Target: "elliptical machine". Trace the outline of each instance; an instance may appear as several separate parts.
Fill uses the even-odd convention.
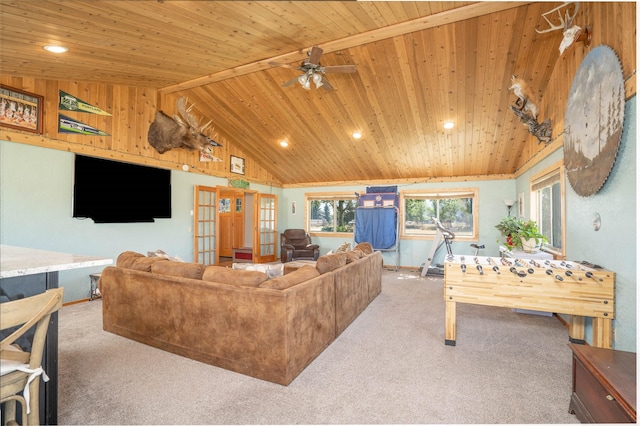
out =
[[[431,217],[436,225],[437,233],[430,253],[425,263],[422,265],[421,276],[433,275],[440,276],[444,276],[444,265],[431,265],[435,255],[442,245],[445,244],[447,252],[447,257],[453,257],[451,246],[451,241],[455,238],[455,234],[443,226],[441,222],[436,217]]]

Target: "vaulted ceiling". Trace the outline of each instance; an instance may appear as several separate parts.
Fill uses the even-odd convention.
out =
[[[516,98],[508,89],[513,73],[525,79],[538,99],[543,94],[558,55],[561,32],[537,34],[535,28],[545,24],[540,14],[561,3],[471,2],[440,2],[240,1],[0,0],[0,68],[3,74],[158,88],[161,94],[185,95],[196,104],[197,115],[213,120],[216,131],[284,184],[365,180],[385,180],[513,174],[521,160],[524,144],[532,137],[509,108]],[[271,61],[298,66],[314,44],[324,49],[321,65],[356,65],[356,74],[329,73],[325,75],[335,90],[304,89],[298,84],[281,86],[301,73],[297,69],[269,66]],[[43,51],[43,44],[63,43],[71,51],[55,57]],[[454,129],[443,128],[444,121],[454,121]],[[359,130],[364,136],[357,141],[350,134]],[[279,145],[284,139],[290,144],[285,149]]]

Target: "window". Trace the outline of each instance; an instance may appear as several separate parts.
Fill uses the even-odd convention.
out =
[[[403,215],[402,232],[403,236],[431,237],[436,235],[436,227],[432,218],[437,218],[445,227],[449,229],[458,237],[470,239],[477,239],[477,189],[430,192],[414,192],[402,194],[402,211]]]
[[[531,178],[531,197],[532,203],[531,213],[532,219],[537,221],[540,232],[548,239],[543,248],[547,251],[558,254],[563,254],[564,250],[564,167],[560,161],[549,168]]]
[[[355,210],[357,206],[356,198],[354,194],[349,195],[331,193],[333,194],[306,194],[307,222],[307,228],[309,233],[353,233],[355,225]]]

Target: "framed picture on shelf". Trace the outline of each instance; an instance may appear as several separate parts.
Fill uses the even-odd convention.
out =
[[[33,133],[42,134],[42,120],[43,96],[34,94],[6,86],[0,84],[0,126]]]
[[[245,160],[246,159],[232,155],[230,157],[230,171],[233,173],[244,175],[245,173]]]

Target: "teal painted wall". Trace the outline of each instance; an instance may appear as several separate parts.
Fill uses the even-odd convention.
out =
[[[74,154],[5,141],[0,141],[0,243],[87,255],[115,258],[124,250],[144,252],[160,249],[188,261],[192,260],[192,226],[193,186],[197,184],[210,186],[227,185],[226,179],[172,170],[172,219],[159,219],[154,223],[132,224],[94,224],[92,220],[80,220],[71,218],[73,169]],[[618,157],[610,177],[601,191],[589,198],[578,197],[566,181],[567,235],[567,259],[572,260],[589,260],[616,272],[616,292],[615,349],[636,351],[637,214],[636,101],[634,96],[626,105],[625,128]],[[499,232],[493,227],[507,213],[503,201],[507,198],[517,199],[518,192],[524,192],[527,201],[530,176],[562,158],[562,150],[558,150],[518,179],[451,183],[426,183],[399,185],[399,190],[478,187],[479,193],[479,241],[487,246],[482,255],[497,255]],[[291,188],[284,189],[252,184],[250,189],[278,195],[279,204],[278,229],[304,227],[304,194],[308,192],[363,192],[363,186]],[[89,274],[101,270],[88,268],[80,270],[60,272],[60,282],[66,289],[65,302],[89,297]],[[401,240],[400,265],[417,268],[425,262],[433,240]],[[352,236],[342,238],[315,238],[323,253],[335,248],[344,241],[353,241]],[[469,241],[456,241],[453,245],[454,253],[472,254]],[[592,227],[592,215],[597,212],[602,216],[602,229],[596,233]],[[394,265],[392,253],[385,253],[385,264]],[[435,258],[435,262],[443,262],[444,246]],[[296,201],[296,214],[291,213],[291,204]]]
[[[398,185],[398,191],[432,190],[437,189],[478,188],[479,230],[479,242],[486,246],[480,255],[498,255],[498,240],[501,236],[494,226],[508,213],[503,200],[507,198],[516,199],[515,180],[490,180],[483,181],[448,182],[444,183],[421,183]],[[281,206],[279,213],[280,223],[287,224],[291,228],[304,228],[304,213],[305,193],[324,192],[365,193],[366,186],[341,186],[328,188],[295,188],[285,189]],[[425,262],[430,252],[434,240],[404,240],[400,241],[400,266],[407,267],[419,267]],[[323,254],[336,248],[344,242],[354,242],[352,234],[348,234],[343,237],[313,237],[314,243],[319,244]],[[471,254],[476,250],[469,246],[474,241],[458,241],[454,239],[452,246],[452,251],[457,254]],[[394,252],[383,252],[384,261],[386,266],[395,266]],[[443,263],[446,252],[443,245],[434,258],[436,263]],[[296,214],[291,214],[291,204],[295,200],[297,207]]]
[[[172,197],[172,219],[158,219],[153,223],[96,224],[90,219],[72,219],[72,202],[74,154],[66,152],[0,140],[0,243],[4,244],[70,253],[110,258],[114,260],[123,251],[129,250],[145,253],[159,249],[187,261],[193,261],[192,231],[193,185],[227,186],[227,179],[212,177],[180,171],[171,171]],[[102,267],[60,272],[60,282],[65,288],[65,302],[87,298],[90,290],[89,274],[100,271]],[[265,193],[280,193],[281,189],[252,184],[250,189]]]
[[[616,162],[606,182],[600,191],[589,197],[581,197],[575,193],[565,177],[566,237],[566,259],[571,260],[586,260],[599,265],[616,273],[614,337],[614,349],[636,352],[636,307],[637,303],[636,284],[638,276],[637,259],[637,173],[636,127],[637,121],[636,96],[626,103],[624,129]],[[517,179],[516,187],[517,192],[525,192],[525,199],[527,203],[529,199],[529,181],[531,176],[562,158],[562,149],[558,150]],[[602,225],[600,231],[594,231],[592,223],[595,212],[601,216]],[[591,322],[588,318],[585,339],[591,343]],[[530,205],[525,208],[528,217]]]
[[[567,183],[566,205],[567,211],[567,259],[586,259],[616,273],[616,302],[614,348],[636,352],[636,316],[637,296],[636,285],[638,276],[637,261],[637,158],[636,140],[637,130],[637,113],[636,96],[626,103],[624,130],[616,162],[602,189],[594,195],[586,198],[578,196]],[[594,213],[600,214],[602,225],[600,231],[595,232],[592,225]]]

